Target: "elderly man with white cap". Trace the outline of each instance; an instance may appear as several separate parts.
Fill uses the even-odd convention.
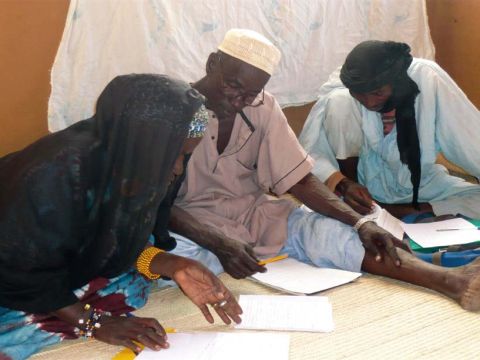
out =
[[[173,253],[201,261],[216,273],[225,271],[236,278],[243,278],[266,269],[258,263],[258,257],[269,257],[281,253],[316,266],[368,272],[391,277],[434,289],[452,298],[469,310],[480,309],[480,263],[450,271],[424,262],[402,248],[401,242],[369,220],[356,212],[343,202],[312,174],[313,161],[300,145],[276,100],[264,88],[280,59],[280,51],[265,37],[251,30],[231,29],[215,52],[210,54],[206,64],[206,75],[192,86],[205,96],[209,117],[209,124],[204,137],[192,155],[187,168],[186,175],[171,215],[170,228],[179,243]],[[289,192],[314,211],[299,207],[291,200],[274,198],[268,194],[280,195]]]

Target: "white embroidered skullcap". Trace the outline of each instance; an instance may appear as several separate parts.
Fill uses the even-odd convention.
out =
[[[218,47],[219,50],[231,56],[241,60],[272,75],[274,69],[278,64],[281,57],[281,52],[273,45],[274,44],[262,35],[254,31],[246,29],[230,29],[226,34],[222,42]]]

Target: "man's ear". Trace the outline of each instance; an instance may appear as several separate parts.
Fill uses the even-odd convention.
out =
[[[206,71],[207,75],[212,73],[215,70],[219,63],[220,58],[219,54],[215,53],[211,53],[208,58],[206,65]]]

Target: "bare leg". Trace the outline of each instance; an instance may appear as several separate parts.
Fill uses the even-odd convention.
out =
[[[465,266],[454,268],[446,268],[430,264],[399,248],[397,250],[402,262],[402,267],[396,267],[390,260],[388,256],[384,256],[384,261],[380,263],[376,262],[373,256],[366,252],[362,265],[362,269],[367,272],[374,274],[392,278],[434,290],[447,296],[458,302],[465,309],[471,311],[476,311],[480,310],[480,258]]]

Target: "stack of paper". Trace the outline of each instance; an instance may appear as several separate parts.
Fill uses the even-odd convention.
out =
[[[271,263],[266,265],[268,271],[264,273],[255,273],[252,278],[270,286],[276,288],[295,294],[311,294],[350,282],[362,275],[359,273],[341,270],[315,267],[298,261],[292,258],[288,258],[283,260]]]
[[[135,359],[142,360],[240,360],[257,359],[288,360],[289,352],[289,334],[261,333],[257,332],[245,333],[241,332],[227,333],[204,332],[202,333],[176,333],[168,335],[168,340],[170,344],[170,348],[157,351],[145,349]]]
[[[480,240],[480,231],[473,224],[462,218],[455,218],[453,219],[428,223],[408,224],[403,224],[404,230],[411,239],[424,248],[439,247],[453,245],[464,244]]]
[[[332,309],[327,297],[289,296],[240,295],[239,303],[243,310],[242,322],[234,327],[241,329],[249,329],[298,331],[317,332],[331,332],[334,328]]]

